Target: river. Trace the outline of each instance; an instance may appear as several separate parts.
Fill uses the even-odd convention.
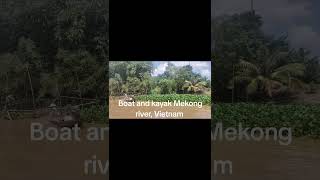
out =
[[[25,179],[42,180],[44,179],[49,180],[59,178],[59,180],[79,179],[80,180],[90,179],[91,180],[107,179],[110,177],[104,175],[84,176],[84,161],[93,159],[94,154],[97,160],[109,160],[109,145],[108,134],[106,140],[93,142],[84,139],[80,142],[74,141],[63,142],[59,141],[51,142],[47,141],[43,142],[34,142],[30,140],[30,122],[44,122],[40,119],[35,120],[9,121],[0,121],[0,142],[1,146],[0,155],[0,179],[8,179],[19,180]],[[309,138],[295,138],[290,146],[282,146],[277,142],[264,141],[258,142],[246,141],[220,142],[220,141],[212,143],[211,148],[211,161],[220,160],[224,161],[228,160],[232,162],[232,174],[221,175],[221,173],[213,174],[214,170],[212,165],[212,179],[223,180],[235,179],[242,180],[319,180],[320,156],[320,141],[313,140]]]
[[[242,141],[234,142],[216,142],[212,143],[212,149],[211,153],[212,159],[212,179],[223,180],[235,179],[240,180],[319,180],[320,178],[319,172],[320,164],[320,140],[314,140],[307,138],[294,138],[292,144],[286,146],[282,146],[277,143],[268,141],[256,142],[246,142]],[[232,164],[232,174],[229,174],[230,171],[225,171],[226,174],[223,175],[220,170],[219,170],[214,173],[214,162],[220,160],[227,162],[228,159]]]
[[[0,176],[1,180],[54,180],[58,179],[63,180],[77,179],[78,180],[104,180],[109,179],[109,176],[102,173],[98,173],[94,176],[90,172],[86,175],[84,162],[88,160],[99,160],[104,164],[104,162],[108,162],[109,156],[108,150],[109,140],[108,138],[102,141],[90,141],[85,138],[86,130],[90,127],[95,127],[100,128],[105,126],[95,125],[84,125],[87,127],[81,128],[81,134],[80,132],[81,141],[71,140],[73,141],[50,141],[46,140],[42,141],[31,141],[30,127],[31,123],[42,123],[47,126],[47,120],[38,118],[39,119],[25,120],[16,120],[12,121],[8,120],[0,120],[0,142],[1,146],[0,153],[0,167],[1,171]],[[105,137],[110,137],[107,133]]]

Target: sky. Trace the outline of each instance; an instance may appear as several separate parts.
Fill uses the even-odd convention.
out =
[[[174,64],[175,66],[180,67],[185,66],[190,64],[192,66],[193,72],[197,73],[203,76],[209,78],[207,79],[211,80],[211,61],[169,61],[169,62]],[[166,68],[168,65],[168,61],[152,61],[153,67],[153,69],[152,76],[156,76],[160,75],[164,73]]]
[[[289,42],[293,47],[298,48],[302,47],[312,51],[313,56],[314,55],[320,56],[320,21],[318,17],[320,17],[320,0],[254,0],[254,8],[257,14],[261,15],[264,21],[263,30],[268,34],[277,36],[284,35],[288,35]],[[232,14],[250,10],[251,6],[251,0],[211,0],[211,16],[218,16],[224,14]]]

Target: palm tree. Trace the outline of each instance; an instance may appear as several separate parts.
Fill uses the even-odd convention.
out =
[[[207,85],[208,84],[204,81],[198,81],[200,82],[194,81],[185,81],[185,83],[182,88],[183,90],[187,90],[190,93],[197,93],[203,91]]]
[[[298,89],[304,88],[305,84],[298,78],[304,75],[305,69],[305,65],[298,63],[291,63],[280,67],[276,67],[274,63],[266,63],[259,66],[247,61],[241,60],[239,64],[235,67],[237,68],[236,74],[233,80],[236,84],[241,83],[246,83],[246,91],[248,95],[261,91],[268,95],[271,98],[276,94],[287,91],[295,91]],[[233,84],[231,88],[234,88]]]
[[[251,0],[251,12],[254,13],[254,0]]]

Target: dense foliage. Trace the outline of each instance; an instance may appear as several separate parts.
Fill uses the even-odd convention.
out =
[[[188,65],[180,67],[175,66],[174,64],[169,62],[163,74],[156,76],[152,76],[153,67],[151,61],[143,61],[139,62],[129,61],[120,61],[118,62],[110,62],[110,70],[109,74],[110,78],[109,83],[109,91],[111,96],[123,95],[124,93],[137,95],[140,94],[181,94],[185,93],[196,94],[202,94],[206,92],[210,91],[211,84],[210,80],[192,71],[192,66]]]
[[[106,124],[104,123],[109,123],[108,120],[110,120],[106,117],[108,117],[108,107],[104,106],[101,106],[98,105],[94,106],[88,107],[81,109],[80,114],[80,118],[82,122],[93,123],[101,123]]]
[[[297,136],[301,136],[320,137],[320,105],[283,105],[261,104],[257,104],[237,103],[235,104],[214,104],[212,113],[213,119],[212,126],[218,122],[222,122],[224,127],[238,127],[240,122],[244,127],[254,128],[255,127],[268,128],[273,127],[279,129],[283,127],[288,127],[293,129],[293,135]]]
[[[108,53],[109,40],[108,33],[108,23],[109,19],[108,10],[108,0],[46,0],[42,1],[34,0],[29,1],[25,0],[12,0],[1,9],[0,14],[0,66],[1,70],[0,75],[0,99],[2,103],[15,99],[16,101],[28,98],[33,99],[33,105],[37,104],[39,98],[48,98],[55,99],[60,96],[87,97],[93,98],[98,97],[104,97],[107,91]]]
[[[164,95],[142,95],[137,97],[136,100],[141,101],[148,101],[163,102],[167,102],[167,101],[171,102],[180,100],[181,102],[185,101],[190,102],[202,102],[204,106],[205,105],[210,105],[211,103],[211,96],[205,95],[200,95],[182,94],[166,94]]]
[[[268,35],[262,31],[263,19],[254,12],[246,12],[229,16],[222,16],[214,18],[212,23],[213,43],[213,55],[212,53],[214,75],[212,80],[216,101],[230,102],[243,101],[261,101],[277,100],[277,98],[289,97],[293,93],[307,91],[312,91],[312,84],[320,83],[320,66],[318,57],[313,57],[309,51],[302,48],[298,49],[292,48],[289,44],[286,36],[274,37]]]

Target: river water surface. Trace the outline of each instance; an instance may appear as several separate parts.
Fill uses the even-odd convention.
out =
[[[109,143],[108,134],[106,134],[107,139],[100,141],[89,141],[85,138],[87,127],[96,127],[101,129],[99,125],[85,125],[88,126],[81,129],[81,141],[71,140],[73,141],[50,141],[46,140],[42,141],[31,141],[30,126],[32,122],[42,123],[46,126],[47,121],[44,119],[34,119],[32,120],[15,120],[11,121],[7,120],[0,120],[0,180],[71,180],[75,179],[80,180],[105,180],[109,178],[108,174],[98,173],[95,175],[85,173],[84,168],[84,162],[87,160],[100,160],[104,165],[109,158],[108,147]]]
[[[41,118],[35,120],[9,121],[0,121],[0,142],[1,146],[0,153],[0,167],[1,171],[0,176],[0,180],[24,180],[29,179],[38,180],[56,180],[54,179],[65,180],[76,179],[83,180],[88,179],[92,180],[107,179],[110,177],[104,175],[84,176],[84,160],[90,160],[95,154],[97,160],[109,160],[109,139],[107,134],[105,140],[93,142],[84,139],[80,142],[74,141],[63,142],[59,141],[51,142],[47,141],[37,142],[30,141],[30,122],[42,122]],[[237,141],[231,142],[218,141],[211,144],[211,161],[218,160],[224,161],[228,160],[232,162],[232,174],[223,175],[217,171],[215,175],[212,162],[212,179],[223,180],[235,179],[238,180],[320,180],[320,141],[316,141],[308,138],[298,138],[293,140],[292,144],[287,146],[282,146],[277,142],[270,141],[254,142]]]
[[[277,142],[269,142],[265,141],[261,142],[215,142],[212,145],[212,149],[211,153],[212,159],[212,179],[223,180],[235,179],[238,180],[320,180],[320,140],[316,141],[308,138],[293,139],[292,145],[282,146]],[[228,160],[232,162],[232,174],[227,174],[223,175],[219,170],[214,173],[214,165],[213,161],[221,160],[225,161]]]

